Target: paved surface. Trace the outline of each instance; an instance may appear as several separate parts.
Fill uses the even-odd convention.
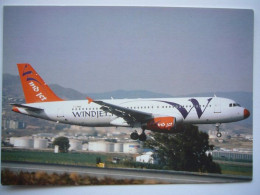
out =
[[[96,176],[94,177],[100,178],[109,177],[117,179],[134,179],[151,180],[166,183],[176,184],[207,183],[226,183],[243,182],[247,182],[251,181],[251,177],[227,176],[223,175],[211,174],[199,174],[183,172],[169,171],[153,170],[131,169],[102,168],[79,166],[54,165],[35,163],[2,162],[2,169],[8,169],[16,172],[23,171],[33,172],[40,171],[44,171],[48,173],[76,173],[83,175]]]

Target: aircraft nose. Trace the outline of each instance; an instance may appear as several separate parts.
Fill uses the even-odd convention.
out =
[[[250,112],[246,109],[244,109],[244,119],[248,118],[250,116]]]

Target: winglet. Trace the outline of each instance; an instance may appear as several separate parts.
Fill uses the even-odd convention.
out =
[[[88,100],[88,104],[89,104],[94,101],[92,98],[88,97],[85,98]]]

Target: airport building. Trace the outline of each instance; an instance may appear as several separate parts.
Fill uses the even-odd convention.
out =
[[[253,158],[252,152],[242,152],[226,151],[212,151],[212,155],[213,159],[220,160],[230,160],[241,161],[245,161],[252,162]]]
[[[127,143],[124,143],[123,148],[123,153],[132,153],[130,154],[138,153],[142,152],[141,145],[137,142],[131,142]]]

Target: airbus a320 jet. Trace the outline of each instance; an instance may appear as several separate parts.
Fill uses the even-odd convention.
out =
[[[114,99],[94,100],[88,97],[86,100],[74,100],[66,101],[57,96],[37,73],[29,63],[17,64],[25,98],[26,104],[13,104],[13,111],[19,113],[39,118],[68,124],[92,127],[104,127],[117,126],[139,128],[143,130],[140,135],[135,131],[130,135],[131,139],[136,140],[145,141],[146,137],[145,130],[149,130],[164,133],[175,133],[177,125],[182,124],[216,124],[217,137],[222,137],[219,129],[220,123],[227,123],[239,121],[250,117],[250,112],[231,99],[216,97],[198,97],[176,98],[160,98],[138,99]]]

